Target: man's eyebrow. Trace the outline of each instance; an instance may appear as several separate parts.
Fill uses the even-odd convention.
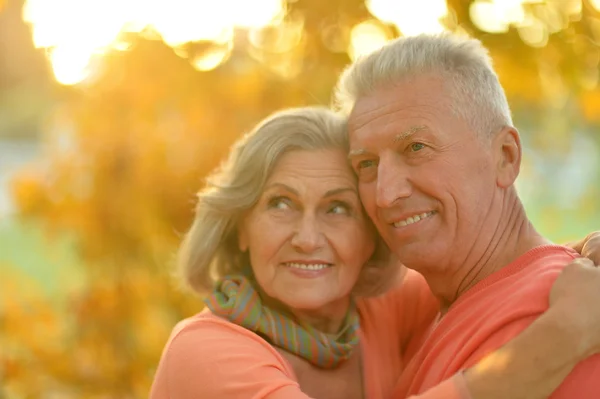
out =
[[[418,132],[425,130],[427,130],[427,126],[423,125],[416,125],[418,126],[413,126],[402,132],[395,137],[393,141],[397,142],[405,140],[409,138]]]
[[[411,126],[411,127],[395,136],[393,140],[394,143],[405,140],[417,133],[424,130],[428,130],[428,127],[424,125]],[[362,148],[349,151],[348,158],[349,159],[366,154],[368,150]]]
[[[349,160],[350,159],[354,157],[366,154],[367,152],[366,150],[361,148],[362,149],[351,150],[348,155]]]

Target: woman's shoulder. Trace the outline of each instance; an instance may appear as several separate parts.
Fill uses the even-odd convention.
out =
[[[254,354],[264,353],[265,356],[272,356],[279,360],[283,360],[277,351],[265,340],[260,336],[253,332],[245,328],[235,324],[214,314],[207,308],[193,316],[183,320],[174,327],[168,342],[167,348],[174,345],[186,347],[191,346],[197,351],[199,346],[203,352],[211,353],[213,352],[218,353],[222,348],[231,351],[232,345],[237,346],[239,345],[253,350]]]
[[[179,322],[173,329],[163,352],[154,381],[151,398],[186,397],[182,392],[192,392],[198,395],[218,395],[224,398],[243,396],[254,382],[263,378],[265,389],[290,385],[297,385],[293,370],[278,352],[266,341],[256,334],[204,310],[196,315]],[[238,385],[231,386],[236,380]]]
[[[225,333],[229,332],[236,335],[252,337],[254,333],[246,329],[212,313],[207,307],[200,312],[177,323],[172,331],[171,338],[174,338],[180,334],[194,332],[196,335],[201,336],[210,335],[215,332]]]

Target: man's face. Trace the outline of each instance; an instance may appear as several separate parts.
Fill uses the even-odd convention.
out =
[[[484,223],[496,191],[496,167],[490,144],[478,136],[464,120],[453,113],[450,107],[452,99],[440,76],[424,75],[386,87],[358,100],[349,119],[350,159],[359,181],[359,194],[366,210],[386,242],[403,263],[424,273],[442,271],[450,262],[455,264],[468,256],[472,246],[483,229],[496,228]]]

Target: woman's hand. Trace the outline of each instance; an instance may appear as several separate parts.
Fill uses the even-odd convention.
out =
[[[567,244],[567,246],[572,248],[583,256],[593,261],[595,265],[600,265],[600,231],[596,231],[587,235],[584,239]]]
[[[551,290],[549,299],[550,303],[550,308],[548,312],[552,312],[560,320],[563,327],[567,328],[572,337],[573,342],[579,343],[578,350],[579,357],[583,359],[593,354],[600,353],[600,294],[600,268],[596,267],[592,260],[585,258],[579,258],[567,265],[556,280]],[[581,251],[591,256],[599,257],[600,247],[600,234],[595,232],[596,236],[582,242]],[[600,263],[597,259],[596,264]]]

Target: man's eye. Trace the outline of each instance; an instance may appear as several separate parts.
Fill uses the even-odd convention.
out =
[[[413,152],[417,152],[425,148],[426,147],[425,144],[416,142],[418,143],[412,143],[409,147],[410,151]]]
[[[377,165],[375,160],[361,160],[363,161],[359,161],[357,165],[357,169],[360,170],[368,168],[377,166]]]

